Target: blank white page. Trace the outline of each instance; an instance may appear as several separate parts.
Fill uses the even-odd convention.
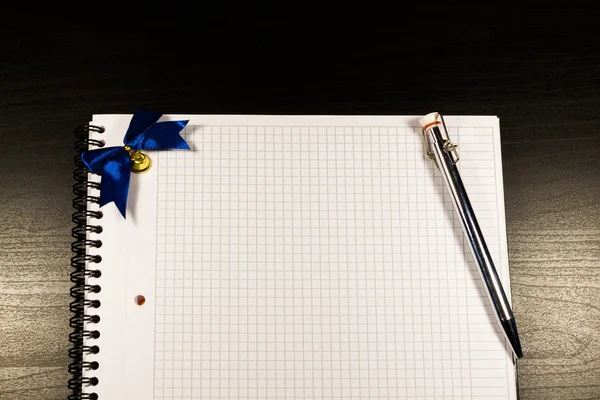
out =
[[[154,293],[147,306],[154,310],[146,348],[151,360],[137,361],[138,368],[149,367],[148,380],[155,399],[516,399],[515,371],[512,356],[496,322],[455,211],[434,163],[425,156],[417,117],[275,116],[175,116],[169,119],[191,119],[183,134],[193,151],[162,151],[152,153],[156,191],[141,197],[157,196],[156,227],[145,230],[155,237],[155,247],[147,251],[155,258]],[[459,145],[461,174],[506,291],[509,287],[498,118],[494,117],[445,117],[451,139]],[[129,336],[144,321],[126,325]],[[126,369],[136,365],[130,353]],[[102,287],[107,297],[111,288]]]

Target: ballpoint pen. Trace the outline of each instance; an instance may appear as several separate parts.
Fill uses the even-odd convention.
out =
[[[456,164],[459,159],[456,145],[450,141],[443,118],[439,113],[430,113],[420,119],[423,135],[426,156],[435,162],[442,175],[456,210],[459,215],[462,226],[473,254],[477,262],[479,271],[495,313],[506,337],[510,344],[515,355],[519,358],[523,356],[514,316],[499,278],[492,259],[468,197]]]

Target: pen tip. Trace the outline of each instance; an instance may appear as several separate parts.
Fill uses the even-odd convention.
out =
[[[522,358],[523,354],[517,329],[515,319],[511,318],[512,319],[502,321],[502,325],[506,336],[509,341],[514,352],[517,358]]]

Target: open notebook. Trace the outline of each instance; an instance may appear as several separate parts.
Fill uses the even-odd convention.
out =
[[[516,399],[515,368],[510,350],[496,323],[460,225],[434,163],[426,159],[417,117],[389,116],[276,116],[170,115],[162,119],[190,119],[182,135],[193,150],[148,152],[154,163],[148,173],[132,176],[126,220],[112,203],[102,207],[103,219],[88,224],[102,226],[102,233],[89,233],[89,240],[102,240],[102,247],[90,252],[101,256],[100,277],[87,277],[87,284],[101,287],[98,293],[87,292],[87,300],[101,300],[86,313],[100,317],[86,323],[86,329],[99,331],[100,337],[85,337],[83,356],[83,373],[86,392],[106,399]],[[446,122],[453,141],[459,145],[461,174],[505,288],[510,294],[503,195],[499,125],[497,117],[447,117]],[[91,124],[105,126],[105,133],[91,132],[91,137],[119,147],[132,115],[95,115]],[[143,294],[143,306],[133,299]]]

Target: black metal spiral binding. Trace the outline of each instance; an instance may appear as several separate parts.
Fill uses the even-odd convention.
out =
[[[74,147],[78,155],[74,158],[75,167],[73,192],[76,196],[73,201],[74,212],[72,219],[76,226],[72,229],[72,235],[75,240],[72,245],[73,256],[71,260],[72,271],[71,276],[72,287],[70,293],[73,300],[70,305],[70,309],[73,314],[70,320],[72,331],[69,337],[72,346],[69,351],[69,356],[72,360],[68,368],[72,377],[69,381],[68,385],[71,390],[68,400],[93,400],[98,399],[98,395],[92,391],[88,393],[87,388],[97,385],[99,380],[95,377],[84,376],[84,371],[91,371],[99,369],[99,363],[95,361],[84,361],[84,355],[89,354],[97,354],[100,350],[98,346],[89,345],[90,340],[97,339],[100,335],[99,331],[86,329],[91,324],[99,322],[99,316],[92,313],[101,305],[99,300],[91,300],[86,298],[87,292],[98,293],[101,289],[99,285],[90,284],[91,278],[101,277],[101,271],[93,266],[101,262],[101,256],[97,254],[90,254],[90,250],[100,248],[103,243],[99,240],[91,240],[87,237],[89,233],[102,233],[102,227],[88,222],[90,220],[102,218],[102,212],[87,209],[89,204],[99,202],[99,197],[87,194],[89,189],[98,190],[100,184],[88,180],[88,171],[81,159],[80,153],[87,150],[91,146],[103,147],[105,142],[89,138],[89,132],[104,133],[104,127],[88,125],[76,128],[75,133],[77,140]]]

